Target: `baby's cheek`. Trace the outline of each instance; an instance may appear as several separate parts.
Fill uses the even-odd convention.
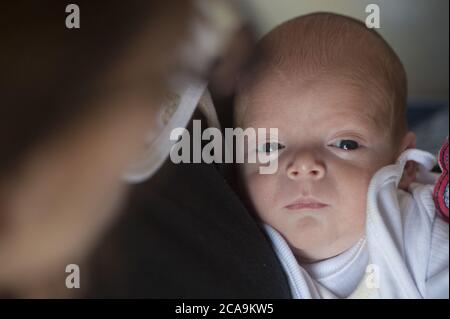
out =
[[[347,180],[349,192],[353,193],[366,194],[370,181],[372,174],[366,170],[361,170],[356,172],[356,173],[351,175],[347,175]]]
[[[359,198],[361,198],[361,194],[366,194],[368,189],[369,184],[373,176],[378,169],[380,165],[375,165],[369,161],[371,159],[362,159],[361,161],[350,163],[336,165],[333,170],[334,173],[335,171],[337,182],[343,187],[339,187],[354,199],[356,194],[360,195]]]
[[[265,216],[271,211],[271,204],[273,204],[273,199],[275,191],[273,176],[269,175],[259,174],[258,172],[254,172],[246,176],[246,188],[252,204],[254,208],[260,217],[265,220]]]
[[[355,222],[355,228],[359,229],[362,231],[365,227],[366,216],[367,204],[367,195],[368,189],[372,175],[373,174],[367,171],[365,172],[361,172],[361,177],[358,182],[359,186],[357,186],[357,191],[354,193],[358,195],[353,198],[355,208],[356,206],[355,212],[356,216],[354,216]]]
[[[341,182],[341,194],[340,198],[345,207],[343,207],[345,212],[349,215],[346,216],[347,221],[353,226],[357,226],[359,227],[364,224],[365,218],[367,193],[372,174],[369,170],[353,168],[352,171],[345,172],[340,176]]]

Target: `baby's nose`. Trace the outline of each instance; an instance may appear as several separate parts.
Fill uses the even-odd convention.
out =
[[[322,179],[325,175],[325,165],[311,154],[302,153],[296,156],[292,162],[288,165],[287,170],[287,175],[290,179],[294,180],[302,178],[308,178],[316,180]]]

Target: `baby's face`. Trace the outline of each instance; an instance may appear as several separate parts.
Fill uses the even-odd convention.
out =
[[[305,261],[320,260],[334,256],[348,249],[364,235],[366,203],[366,195],[371,177],[380,168],[395,161],[395,157],[389,132],[380,129],[369,115],[367,94],[357,87],[341,83],[315,83],[305,86],[296,85],[291,82],[280,84],[273,81],[266,81],[246,93],[246,110],[243,122],[243,127],[264,128],[278,128],[278,136],[268,136],[264,145],[259,145],[255,152],[269,152],[278,149],[278,168],[276,173],[268,175],[259,174],[259,164],[244,163],[240,169],[243,182],[252,204],[261,219],[279,231],[289,243],[297,256]]]

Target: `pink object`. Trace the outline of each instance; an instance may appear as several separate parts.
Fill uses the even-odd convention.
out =
[[[449,218],[449,178],[448,174],[449,166],[449,142],[448,137],[445,144],[442,147],[439,153],[438,161],[441,168],[442,172],[435,186],[433,196],[436,207],[439,212],[448,222]]]

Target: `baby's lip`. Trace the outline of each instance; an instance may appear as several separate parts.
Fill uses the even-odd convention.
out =
[[[292,202],[284,207],[290,210],[296,210],[307,209],[311,210],[316,209],[320,209],[328,206],[328,205],[310,197],[306,197],[295,200],[294,202]]]

